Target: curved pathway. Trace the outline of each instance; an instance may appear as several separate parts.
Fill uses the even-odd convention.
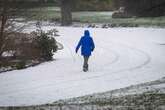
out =
[[[82,58],[80,54],[75,54],[74,50],[77,43],[85,28],[77,28],[59,27],[55,27],[58,29],[61,36],[55,39],[64,45],[64,49],[57,52],[54,56],[55,60],[51,62],[44,63],[40,65],[35,67],[31,67],[23,70],[17,70],[0,74],[0,106],[11,106],[30,105],[50,103],[60,99],[75,97],[101,92],[122,88],[132,85],[151,81],[156,80],[160,78],[165,77],[165,67],[164,69],[165,61],[165,45],[158,45],[165,42],[165,29],[139,28],[125,28],[103,29],[89,29],[94,39],[96,46],[96,48],[92,56],[89,61],[90,71],[85,73],[81,69],[82,63]],[[49,29],[53,27],[45,27],[45,29]]]

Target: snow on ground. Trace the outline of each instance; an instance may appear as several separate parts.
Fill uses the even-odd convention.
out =
[[[132,85],[148,82],[159,79],[165,76],[165,67],[164,69],[165,61],[165,45],[161,45],[165,43],[165,29],[147,28],[122,28],[104,29],[98,28],[96,29],[90,28],[91,34],[95,42],[96,48],[89,62],[89,72],[82,72],[82,58],[80,54],[75,54],[75,47],[78,41],[82,35],[85,28],[58,27],[56,27],[59,31],[60,37],[56,37],[57,41],[58,41],[64,45],[64,49],[57,52],[54,56],[55,60],[51,62],[44,63],[40,65],[35,67],[31,67],[23,70],[16,70],[0,74],[0,106],[11,106],[30,105],[50,103],[60,99],[70,98],[94,93],[103,92],[126,87]],[[44,29],[50,29],[53,27],[44,27]]]

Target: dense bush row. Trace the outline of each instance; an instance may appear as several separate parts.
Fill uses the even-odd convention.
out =
[[[133,16],[144,17],[151,17],[164,16],[165,14],[165,1],[163,0],[118,0],[120,1],[120,5],[124,7],[125,8],[125,12]]]

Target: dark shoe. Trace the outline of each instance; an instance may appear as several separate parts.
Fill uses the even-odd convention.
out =
[[[83,71],[86,72],[88,71],[88,65],[84,65],[86,66],[83,66]]]
[[[89,70],[87,68],[83,68],[83,71],[86,72]]]

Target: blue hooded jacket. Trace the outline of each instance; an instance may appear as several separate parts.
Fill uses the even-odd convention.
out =
[[[81,45],[81,55],[84,56],[90,56],[92,51],[94,50],[95,46],[95,45],[91,36],[90,35],[89,31],[87,30],[84,31],[84,36],[82,36],[76,48],[76,53],[77,53]]]

